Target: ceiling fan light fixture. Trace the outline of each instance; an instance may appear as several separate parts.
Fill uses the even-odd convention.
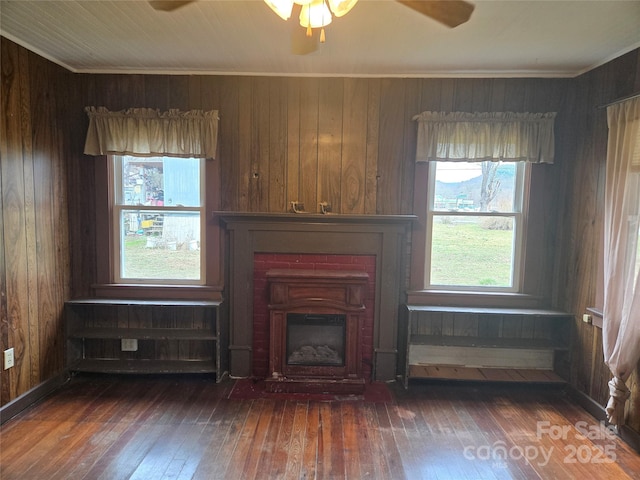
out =
[[[332,22],[332,15],[330,10],[324,0],[314,0],[310,3],[303,6],[299,17],[301,26],[308,29],[315,28],[322,28],[328,25]]]
[[[291,15],[293,7],[294,0],[264,0],[267,5],[279,16],[285,21],[289,19]]]
[[[336,17],[341,17],[346,14],[354,7],[358,0],[328,0],[330,8],[333,13]]]

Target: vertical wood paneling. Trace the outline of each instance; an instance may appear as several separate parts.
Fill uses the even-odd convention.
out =
[[[478,79],[474,81],[472,88],[472,111],[475,112],[500,111],[492,103],[492,93],[493,79]]]
[[[225,210],[239,210],[238,204],[239,154],[240,149],[238,107],[238,91],[236,83],[232,77],[226,77],[220,83],[220,110],[219,137],[225,138],[225,142],[219,142],[218,153],[221,174],[220,209]],[[208,81],[204,91],[210,91],[213,87]]]
[[[472,79],[463,78],[454,80],[453,111],[469,112],[472,111],[473,93],[473,86],[476,80]]]
[[[413,195],[415,168],[415,162],[417,138],[417,127],[416,123],[413,119],[414,116],[420,113],[421,95],[421,87],[420,80],[414,79],[406,80],[406,85],[404,97],[404,133],[403,138],[404,140],[403,151],[399,159],[401,163],[400,198],[400,203],[397,208],[396,213],[408,214],[412,213],[413,207]]]
[[[285,212],[287,208],[286,188],[287,184],[287,119],[288,113],[286,84],[280,79],[271,78],[269,82],[269,97],[270,101],[269,120],[269,152],[268,193],[268,212]]]
[[[638,368],[637,366],[636,368],[627,382],[627,385],[631,392],[631,394],[627,405],[625,414],[627,425],[635,431],[640,433],[640,416],[638,413],[640,410],[640,390]],[[601,397],[605,397],[608,393],[608,386],[606,381],[610,376],[602,374],[600,376],[600,387]],[[606,366],[602,367],[606,370]]]
[[[510,79],[505,86],[504,105],[504,111],[519,112],[524,111],[524,99],[526,84],[524,79]]]
[[[36,219],[36,210],[45,214],[48,223],[51,213],[48,201],[41,201],[42,188],[46,192],[50,189],[51,176],[48,171],[50,165],[45,161],[41,162],[38,153],[38,135],[48,135],[50,128],[45,133],[34,125],[41,120],[38,115],[31,116],[31,104],[37,105],[39,100],[37,96],[43,86],[37,85],[27,90],[27,81],[20,85],[24,116],[32,125],[32,136],[23,141],[23,150],[22,154],[24,169],[24,205],[26,244],[26,259],[28,318],[28,346],[22,359],[23,364],[28,370],[28,385],[37,384],[40,380],[40,351],[39,310],[48,305],[49,286],[44,284],[42,292],[40,278],[50,279],[50,271],[41,275],[46,266],[56,257],[45,237],[52,235],[46,224],[42,227],[36,226],[42,215]],[[37,79],[47,78],[46,72],[39,71],[36,66],[30,69],[28,53],[21,50],[19,56],[21,77],[27,79],[32,75]],[[51,110],[43,110],[44,121],[49,125],[56,122],[50,120]],[[41,234],[44,229],[45,240],[36,237]],[[45,250],[42,255],[35,256],[38,250]],[[39,167],[43,165],[45,171],[41,172]],[[44,139],[43,144],[51,143]],[[41,62],[38,66],[46,68]],[[44,175],[44,181],[40,175]]]
[[[68,280],[70,289],[76,296],[88,298],[91,284],[97,277],[96,229],[87,227],[95,217],[95,196],[86,193],[95,191],[95,162],[88,159],[77,153],[67,156],[67,184],[77,186],[73,189],[69,189],[67,207],[68,219],[73,219],[73,223],[76,227],[69,239],[69,251],[65,252],[69,257],[69,270],[75,273]],[[84,112],[83,108],[89,104],[90,94],[93,83],[88,81],[88,76],[82,75],[78,77],[84,80],[75,82],[69,77],[60,93],[67,98],[68,111],[76,114],[65,116],[65,136],[75,152],[81,152],[84,146],[84,141],[88,123],[88,119]],[[60,272],[60,277],[65,274]]]
[[[237,197],[236,208],[241,211],[250,211],[250,204],[249,191],[250,191],[253,174],[252,170],[251,145],[252,109],[251,79],[247,77],[238,77],[236,81],[238,88],[238,121],[239,119],[237,139],[239,143],[238,157],[233,159],[238,165],[236,178],[230,178],[229,180],[237,183],[236,185],[237,189],[236,193]]]
[[[444,112],[448,112],[455,111],[454,105],[455,89],[456,85],[454,80],[443,80],[441,87],[440,107],[438,111]]]
[[[163,111],[169,109],[170,105],[168,101],[169,77],[160,75],[147,75],[145,78],[145,85],[144,89],[145,93],[145,103],[144,107],[149,108],[156,108]],[[128,108],[128,106],[124,106],[120,108]]]
[[[204,77],[196,76],[188,76],[188,103],[186,107],[187,110],[200,109],[207,111],[213,108],[207,108],[206,103],[202,97],[202,92],[201,85]],[[217,105],[217,102],[213,103]]]
[[[365,214],[365,209],[367,139],[367,108],[368,96],[367,81],[362,79],[345,79],[343,92],[342,149],[340,207],[338,211],[349,214]]]
[[[5,258],[5,243],[3,211],[4,213],[3,195],[0,194],[0,225],[4,228],[0,228],[0,350],[4,351],[9,345],[8,330],[7,293],[7,272]],[[6,113],[4,102],[1,103],[2,119],[0,122],[0,188],[3,184],[2,159],[6,153],[4,140],[5,136],[4,114]],[[3,369],[0,379],[0,406],[11,399],[10,383],[8,376]],[[4,49],[1,49],[0,54],[4,57]],[[3,73],[1,78],[5,78]]]
[[[61,133],[66,127],[67,110],[56,103],[65,100],[67,74],[62,69],[2,38],[1,45],[1,71],[2,125],[0,135],[0,157],[2,252],[1,262],[2,296],[0,331],[0,349],[14,348],[15,367],[1,372],[0,403],[4,404],[29,390],[61,370],[64,353],[61,340],[63,302],[69,291],[69,269],[67,217],[68,213],[66,176],[67,142],[62,141]]]
[[[429,79],[421,81],[421,85],[422,90],[420,96],[421,100],[420,105],[420,112],[427,111],[439,111],[442,85],[443,81],[442,79]]]
[[[3,116],[5,120],[3,131],[3,144],[6,148],[0,160],[2,164],[2,190],[4,214],[3,228],[5,241],[7,312],[8,316],[7,343],[4,348],[14,347],[16,365],[13,369],[2,372],[3,378],[9,385],[10,398],[13,398],[28,388],[30,371],[29,358],[29,273],[27,267],[28,258],[26,233],[26,224],[24,162],[23,138],[31,138],[27,129],[30,122],[30,111],[24,111],[24,100],[20,86],[29,87],[28,76],[20,70],[19,51],[15,48],[3,50],[2,85],[5,89],[3,97]],[[31,158],[25,160],[30,162]]]
[[[40,358],[40,343],[44,354],[48,344],[55,344],[57,340],[55,320],[56,316],[56,284],[50,281],[56,277],[56,253],[60,239],[56,238],[56,212],[55,197],[62,192],[55,191],[55,180],[64,168],[59,162],[60,154],[57,150],[57,129],[50,128],[57,123],[54,114],[56,107],[56,97],[48,90],[56,80],[50,73],[50,64],[34,61],[29,75],[34,79],[31,104],[36,105],[48,104],[51,108],[43,110],[32,116],[33,154],[33,165],[35,181],[34,198],[36,206],[37,218],[33,218],[34,226],[33,237],[37,244],[37,267],[32,270],[32,274],[37,283],[37,287],[29,286],[36,291],[39,307],[38,312],[30,315],[32,331],[29,336],[32,341],[31,355],[32,371],[47,367],[47,358]],[[63,365],[48,365],[54,372]],[[32,380],[36,385],[40,380],[39,376]]]
[[[8,122],[11,117],[20,113],[20,101],[17,77],[19,73],[18,48],[15,44],[7,42],[0,42],[0,48],[1,69],[0,76],[2,89],[0,99],[1,112],[0,119],[0,205],[2,205],[2,228],[0,232],[0,265],[1,269],[0,274],[0,315],[0,346],[3,351],[9,347],[12,341],[10,336],[11,324],[10,312],[13,300],[9,300],[9,294],[12,290],[9,285],[11,273],[9,269],[11,258],[14,254],[13,249],[6,248],[12,238],[12,232],[5,232],[16,214],[8,209],[15,209],[14,202],[9,200],[8,191],[9,185],[16,181],[12,177],[20,173],[10,167],[9,158],[14,155],[22,135],[19,122]],[[16,396],[9,370],[0,370],[1,379],[0,384],[0,403],[4,404]],[[21,161],[15,161],[11,162],[19,165]]]
[[[39,349],[46,354],[41,355],[42,379],[48,378],[58,373],[64,364],[64,351],[60,353],[58,346],[65,345],[64,334],[64,302],[69,299],[71,290],[70,283],[71,274],[70,255],[68,176],[71,139],[66,133],[70,131],[69,114],[59,115],[56,122],[57,126],[54,136],[57,152],[55,159],[54,175],[52,179],[53,203],[52,215],[54,219],[55,263],[51,277],[44,281],[55,288],[52,298],[51,309],[47,314],[45,326],[42,330]],[[56,76],[52,71],[50,76],[56,79],[50,87],[56,98],[56,111],[82,111],[82,106],[78,103],[79,95],[74,92],[74,99],[70,100],[68,93],[68,88],[72,75],[65,71]],[[50,68],[57,68],[52,65],[48,64]]]
[[[291,78],[286,80],[285,87],[287,91],[287,141],[286,190],[286,211],[290,210],[289,202],[295,201],[299,201],[300,195],[300,94],[300,80],[296,78]]]
[[[251,85],[251,154],[249,193],[249,205],[251,211],[268,211],[268,198],[270,159],[270,112],[269,79],[265,78],[254,78]]]
[[[315,212],[318,187],[317,183],[318,177],[318,121],[319,99],[319,79],[301,79],[300,100],[300,187],[298,200],[304,203],[307,212]]]
[[[120,92],[121,101],[127,106],[123,108],[142,107],[146,106],[144,101],[145,97],[145,87],[144,76],[139,74],[135,75],[127,75],[122,77]]]
[[[504,104],[506,79],[493,79],[491,83],[491,92],[490,107],[492,111],[496,111],[501,112],[505,111]]]
[[[319,202],[325,202],[337,208],[341,203],[341,194],[343,127],[343,79],[323,79],[320,84],[318,95],[319,108],[318,113],[318,189],[315,205],[306,206],[308,211],[320,211]]]
[[[400,80],[392,79],[382,79],[381,83],[380,100],[380,132],[384,134],[384,140],[380,137],[378,155],[378,176],[377,213],[381,214],[398,213],[400,209],[401,197],[402,193],[398,187],[402,182],[401,176],[404,150],[405,105],[404,98],[406,83]]]
[[[365,213],[369,214],[373,214],[377,213],[377,200],[378,182],[379,176],[378,171],[379,149],[380,125],[380,101],[381,79],[369,80],[368,97],[367,151],[366,166],[365,195]]]
[[[189,109],[202,109],[205,111],[217,110],[220,117],[220,107],[222,100],[223,82],[229,78],[225,77],[210,76],[206,77],[192,76],[189,81]]]

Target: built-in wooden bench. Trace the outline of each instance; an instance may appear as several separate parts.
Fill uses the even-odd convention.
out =
[[[568,352],[570,322],[572,315],[561,311],[545,309],[404,305],[402,318],[400,355],[404,365],[403,380],[406,388],[410,378],[430,378],[464,380],[527,382],[565,382],[556,372],[556,366],[564,352]]]
[[[227,334],[220,310],[223,304],[219,301],[181,300],[144,300],[90,298],[67,301],[65,306],[66,356],[68,369],[73,372],[130,373],[202,373],[213,374],[219,382],[228,369],[226,358],[227,344]],[[123,341],[133,342],[133,346],[125,348]]]

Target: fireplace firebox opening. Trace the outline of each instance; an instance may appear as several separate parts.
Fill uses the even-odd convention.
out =
[[[288,365],[321,366],[344,366],[345,353],[346,319],[345,314],[311,314],[287,313],[287,320],[286,361]]]

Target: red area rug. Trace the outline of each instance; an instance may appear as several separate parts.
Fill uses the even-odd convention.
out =
[[[301,393],[273,393],[265,391],[265,382],[261,379],[237,379],[228,397],[230,399],[257,399],[261,398],[270,399],[310,401],[361,401],[375,403],[393,403],[394,399],[387,385],[382,382],[374,382],[366,384],[364,393],[359,395]]]

